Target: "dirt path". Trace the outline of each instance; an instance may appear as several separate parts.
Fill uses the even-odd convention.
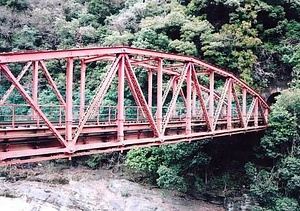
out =
[[[83,166],[75,168],[70,168],[64,165],[54,165],[50,162],[41,164],[32,168],[22,169],[12,167],[0,170],[0,197],[1,211],[17,211],[21,210],[52,211],[71,211],[75,210],[94,211],[94,210],[107,211],[113,210],[120,211],[216,211],[224,211],[222,207],[195,200],[183,194],[177,192],[164,190],[141,185],[122,178],[118,175],[114,174],[109,170],[91,170]]]

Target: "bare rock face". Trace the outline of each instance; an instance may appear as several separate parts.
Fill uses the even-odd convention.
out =
[[[0,180],[0,199],[1,211],[28,211],[73,211],[77,210],[92,211],[98,210],[103,211],[185,211],[196,211],[201,210],[206,211],[215,210],[213,211],[224,210],[222,207],[203,203],[203,202],[191,199],[186,196],[172,191],[162,190],[157,188],[153,189],[115,176],[110,171],[104,170],[90,170],[84,167],[59,169],[40,166],[41,167],[30,169],[14,169],[15,178],[20,178],[16,175],[23,175],[22,179],[14,180],[14,176],[8,176]]]

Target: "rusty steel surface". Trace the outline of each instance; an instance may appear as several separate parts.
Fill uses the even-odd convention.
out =
[[[231,73],[193,57],[127,47],[108,47],[47,51],[36,51],[8,53],[0,54],[1,88],[4,92],[0,97],[0,166],[21,163],[32,162],[100,153],[126,150],[136,148],[188,141],[195,141],[204,139],[258,131],[266,129],[269,111],[269,107],[264,99],[251,87]],[[44,100],[41,93],[46,90],[56,98],[51,104],[40,104]],[[52,66],[56,62],[60,63],[60,74],[63,81],[52,78],[51,72],[56,71]],[[90,96],[86,96],[88,82],[92,79],[95,83],[95,90],[89,90]],[[113,92],[116,96],[116,104],[109,105],[107,100]],[[91,78],[91,73],[100,70],[101,77]],[[9,98],[13,95],[21,99],[19,103]]]

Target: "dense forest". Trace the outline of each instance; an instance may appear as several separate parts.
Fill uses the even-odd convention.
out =
[[[261,140],[257,137],[247,137],[247,143],[238,140],[244,137],[227,140],[210,140],[186,144],[179,144],[134,150],[127,153],[126,166],[136,170],[146,180],[164,188],[175,189],[192,194],[200,193],[210,188],[225,190],[242,187],[248,189],[258,202],[256,210],[300,210],[300,38],[300,0],[294,0],[113,0],[109,1],[101,0],[0,0],[0,52],[48,49],[63,49],[94,46],[118,46],[123,45],[157,50],[194,56],[230,71],[236,74],[257,89],[264,88],[280,81],[288,82],[290,88],[282,93],[272,107],[269,123],[269,128]],[[91,156],[87,163],[94,168],[108,155]],[[58,70],[62,64],[53,63],[49,69],[58,82],[61,77]],[[88,81],[87,89],[95,89],[94,81]],[[44,101],[52,101],[46,92],[44,93]],[[97,75],[100,70],[94,69],[95,79],[100,79]]]

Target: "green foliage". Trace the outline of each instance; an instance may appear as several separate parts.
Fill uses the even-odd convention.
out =
[[[257,60],[257,56],[255,55],[253,50],[258,47],[261,41],[257,36],[257,31],[251,27],[251,23],[244,21],[239,24],[227,24],[223,25],[219,32],[215,33],[211,35],[206,39],[202,48],[204,55],[209,58],[215,63],[228,69],[238,74],[241,74],[241,76],[247,83],[252,83],[252,77],[250,73],[255,64]]]
[[[104,22],[106,18],[107,17],[118,12],[123,6],[124,8],[124,0],[114,0],[110,1],[100,0],[92,0],[88,2],[88,12],[96,16],[100,24],[104,24]]]
[[[159,176],[157,180],[158,187],[159,186],[163,188],[181,191],[182,192],[186,192],[187,190],[187,185],[183,177],[179,176],[177,171],[171,168],[169,168],[165,166],[160,166],[157,172]]]
[[[298,202],[294,199],[289,198],[285,197],[283,198],[278,198],[280,199],[276,200],[275,205],[272,210],[277,211],[286,211],[299,210],[300,207],[299,206]]]
[[[196,55],[196,47],[193,43],[186,41],[175,40],[170,42],[168,48],[169,46],[170,51],[173,52],[188,55]]]
[[[150,176],[156,173],[159,167],[159,166],[163,161],[163,152],[162,148],[158,147],[153,147],[149,148],[143,148],[135,150],[130,150],[127,155],[125,164],[130,167],[147,174]]]
[[[41,38],[38,31],[36,29],[28,27],[26,24],[22,29],[13,36],[14,46],[15,49],[24,50],[33,50],[38,47],[39,41]]]
[[[203,147],[204,143],[198,142],[193,143],[180,143],[171,145],[167,145],[159,147],[143,148],[129,151],[126,160],[125,164],[129,167],[144,173],[152,182],[156,181],[159,186],[170,189],[174,189],[182,191],[186,191],[187,185],[185,178],[189,172],[190,173],[194,174],[199,171],[209,163],[209,157],[200,151]]]
[[[266,136],[262,139],[261,146],[265,150],[265,155],[271,158],[281,158],[294,153],[296,148],[300,146],[300,131],[299,127],[300,121],[299,119],[300,115],[300,89],[293,89],[284,92],[277,98],[277,102],[272,108],[272,112],[270,116],[269,125],[270,126],[266,133]]]
[[[266,207],[272,208],[272,210],[296,210],[300,209],[299,205],[300,185],[300,130],[299,126],[300,108],[300,89],[295,88],[283,92],[277,99],[277,102],[272,107],[272,112],[270,116],[269,123],[270,126],[262,140],[260,146],[262,150],[260,156],[264,156],[269,159],[272,159],[274,164],[271,171],[270,168],[264,168],[259,170],[252,164],[248,164],[246,167],[246,171],[251,181],[251,192],[261,204]]]
[[[20,11],[28,9],[29,5],[25,0],[6,0],[6,4],[8,7],[12,7],[12,8]]]
[[[260,204],[264,205],[268,205],[274,203],[274,202],[279,196],[279,192],[278,194],[279,188],[277,182],[275,179],[275,176],[273,172],[269,172],[264,170],[260,170],[252,179],[252,183],[250,186],[250,191],[259,202]]]

